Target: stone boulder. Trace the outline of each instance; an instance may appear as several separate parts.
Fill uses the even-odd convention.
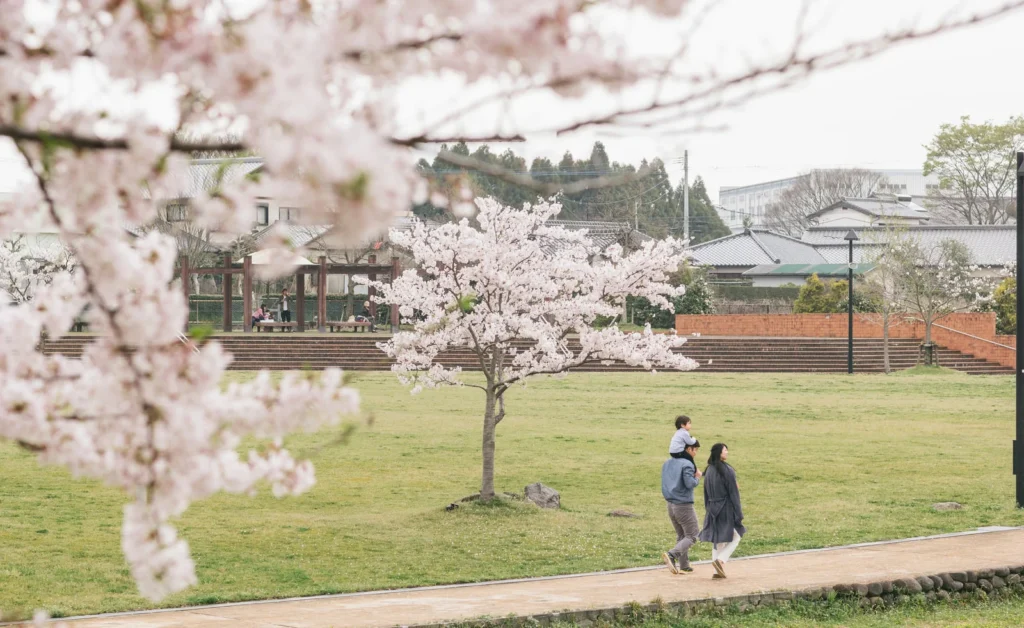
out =
[[[525,500],[533,503],[542,508],[556,509],[560,509],[560,495],[558,491],[541,483],[535,483],[526,486],[524,490],[525,496]]]

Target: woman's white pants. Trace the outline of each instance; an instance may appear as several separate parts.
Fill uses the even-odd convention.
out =
[[[741,539],[740,534],[734,529],[732,541],[725,543],[719,543],[713,544],[712,560],[717,560],[723,563],[727,562],[738,545]]]

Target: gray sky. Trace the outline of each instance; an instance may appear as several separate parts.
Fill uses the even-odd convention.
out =
[[[720,185],[741,185],[790,176],[813,167],[920,168],[925,158],[924,146],[942,123],[956,122],[961,115],[998,121],[1024,113],[1024,93],[1013,70],[1024,56],[1018,43],[1024,39],[1024,11],[997,21],[897,47],[869,61],[821,73],[801,84],[700,121],[728,126],[725,130],[680,136],[587,130],[570,136],[528,135],[529,142],[512,147],[525,156],[547,155],[557,160],[566,149],[585,157],[595,139],[602,139],[614,161],[631,162],[660,155],[669,164],[672,177],[681,177],[681,167],[672,163],[687,147],[690,152],[691,176],[702,175],[715,199]],[[798,3],[794,0],[723,0],[694,40],[691,55],[696,65],[732,68],[777,54],[792,41]],[[934,21],[937,12],[959,7],[961,13],[999,4],[998,0],[959,3],[952,0],[818,0],[808,17],[811,47],[828,46],[907,25]],[[678,47],[680,24],[621,23],[635,46],[666,50]],[[0,146],[0,193],[12,188],[18,163],[8,146]],[[536,102],[524,106],[518,120],[544,120],[552,104]],[[426,98],[427,106],[440,105]]]

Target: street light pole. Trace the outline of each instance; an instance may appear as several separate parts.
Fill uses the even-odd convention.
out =
[[[1024,385],[1024,345],[1021,341],[1024,336],[1024,319],[1020,315],[1024,307],[1024,297],[1021,290],[1021,263],[1024,258],[1024,152],[1017,152],[1016,159],[1017,170],[1016,203],[1016,232],[1017,238],[1015,279],[1016,283],[1017,338],[1016,349],[1016,438],[1013,444],[1013,472],[1016,477],[1016,505],[1024,509]]]
[[[849,244],[848,281],[848,374],[853,374],[853,290],[854,272],[853,249],[854,241],[860,240],[854,230],[850,230],[844,238]]]

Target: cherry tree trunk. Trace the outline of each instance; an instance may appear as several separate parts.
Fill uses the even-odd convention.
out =
[[[885,373],[887,374],[891,372],[889,338],[890,338],[889,331],[890,317],[888,313],[883,313],[883,368]]]
[[[932,341],[932,321],[926,318],[925,323],[924,354],[924,364],[927,366],[935,366],[936,362],[934,354],[934,345]]]
[[[496,421],[495,412],[497,400],[495,392],[488,386],[482,438],[482,477],[480,495],[481,502],[493,499],[495,495],[494,488],[494,461]]]

